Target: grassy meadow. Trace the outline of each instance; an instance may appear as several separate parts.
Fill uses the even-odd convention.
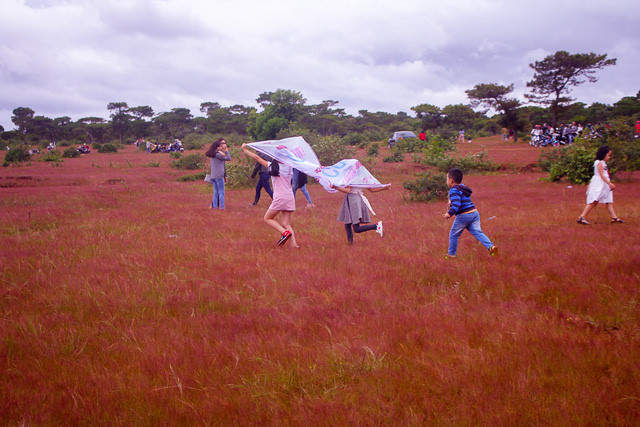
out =
[[[391,190],[367,195],[386,230],[382,240],[374,231],[355,236],[354,246],[347,245],[343,225],[335,221],[343,198],[311,182],[308,187],[316,207],[308,208],[300,191],[293,223],[300,249],[274,246],[279,236],[261,221],[270,200],[264,192],[258,207],[251,207],[254,189],[227,190],[225,211],[210,210],[211,186],[203,182],[180,183],[175,179],[187,173],[169,167],[169,154],[146,154],[131,147],[114,154],[93,153],[63,162],[58,168],[39,161],[0,169],[0,424],[5,425],[228,425],[232,424],[397,425],[638,425],[640,421],[640,173],[618,175],[614,206],[625,224],[610,224],[606,209],[600,205],[589,215],[590,227],[575,223],[584,205],[586,186],[544,182],[544,174],[532,166],[541,150],[525,144],[503,143],[497,137],[458,146],[461,154],[477,152],[483,144],[491,158],[505,167],[497,173],[465,176],[481,215],[483,229],[500,249],[494,258],[466,232],[461,238],[456,259],[445,259],[451,220],[441,219],[447,202],[412,203],[405,200],[402,184],[423,169],[409,160],[402,163],[378,163],[372,170],[382,183],[392,182]],[[389,154],[383,146],[379,159]]]

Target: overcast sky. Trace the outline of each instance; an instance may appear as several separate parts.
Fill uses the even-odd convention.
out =
[[[634,96],[640,89],[640,16],[637,0],[452,0],[290,0],[0,0],[0,125],[13,130],[12,109],[29,106],[36,114],[52,118],[68,116],[73,120],[90,116],[109,118],[107,103],[124,101],[131,107],[149,105],[158,113],[185,106],[197,117],[201,102],[219,102],[223,107],[238,104],[257,107],[255,100],[261,92],[287,89],[301,92],[310,105],[333,99],[350,114],[357,115],[359,110],[411,113],[410,107],[426,102],[440,107],[469,102],[464,91],[479,83],[515,84],[514,95],[524,101],[526,83],[534,76],[529,64],[561,49],[573,53],[607,53],[609,58],[617,58],[617,65],[598,71],[598,83],[585,83],[571,93],[579,102],[612,104],[624,96]]]

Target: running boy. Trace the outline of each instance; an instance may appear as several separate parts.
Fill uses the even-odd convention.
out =
[[[448,196],[449,200],[448,204],[449,210],[443,216],[446,220],[455,215],[456,217],[450,231],[449,238],[449,243],[448,254],[451,258],[456,256],[458,240],[463,231],[467,229],[479,242],[485,246],[491,255],[497,255],[498,249],[481,230],[480,218],[478,211],[470,198],[472,191],[470,188],[462,184],[463,172],[459,169],[455,168],[450,170],[447,175],[447,184],[450,188]]]

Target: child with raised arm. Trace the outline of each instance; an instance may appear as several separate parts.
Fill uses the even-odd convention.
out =
[[[383,229],[382,220],[374,224],[370,224],[370,218],[369,211],[373,212],[369,203],[363,193],[363,188],[345,187],[337,187],[332,184],[331,188],[339,191],[345,194],[341,208],[338,216],[337,221],[345,223],[345,227],[348,243],[353,245],[353,232],[360,233],[367,231],[374,230],[383,238]],[[366,188],[371,192],[376,192],[390,189],[390,184],[382,187]]]
[[[292,168],[282,163],[277,162],[275,159],[269,162],[261,157],[257,154],[248,150],[247,144],[242,144],[242,149],[246,155],[267,168],[271,177],[273,189],[273,199],[263,218],[265,223],[279,232],[281,236],[277,243],[278,246],[283,245],[290,239],[292,247],[298,247],[294,232],[291,226],[291,221],[292,215],[295,210],[295,200],[291,184],[292,172]],[[274,218],[280,213],[282,213],[282,223],[280,223]]]
[[[472,191],[470,188],[462,184],[463,174],[460,169],[455,168],[450,170],[447,175],[447,184],[450,188],[449,195],[448,210],[443,216],[446,220],[455,215],[456,217],[450,231],[448,254],[451,257],[456,257],[458,240],[465,228],[488,250],[491,255],[497,254],[498,249],[482,231],[478,211],[470,198]]]
[[[587,189],[587,204],[577,221],[579,224],[590,225],[586,218],[587,214],[599,203],[605,203],[610,214],[612,223],[623,223],[623,221],[617,217],[613,207],[613,196],[612,191],[616,188],[610,179],[606,162],[610,161],[612,154],[612,150],[606,144],[598,148],[596,155],[596,159],[594,163],[594,174]]]

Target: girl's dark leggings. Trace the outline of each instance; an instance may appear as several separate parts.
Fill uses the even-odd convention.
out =
[[[377,228],[376,224],[361,225],[361,223],[354,224],[346,223],[345,228],[349,244],[353,244],[353,232],[358,233],[373,230]]]

